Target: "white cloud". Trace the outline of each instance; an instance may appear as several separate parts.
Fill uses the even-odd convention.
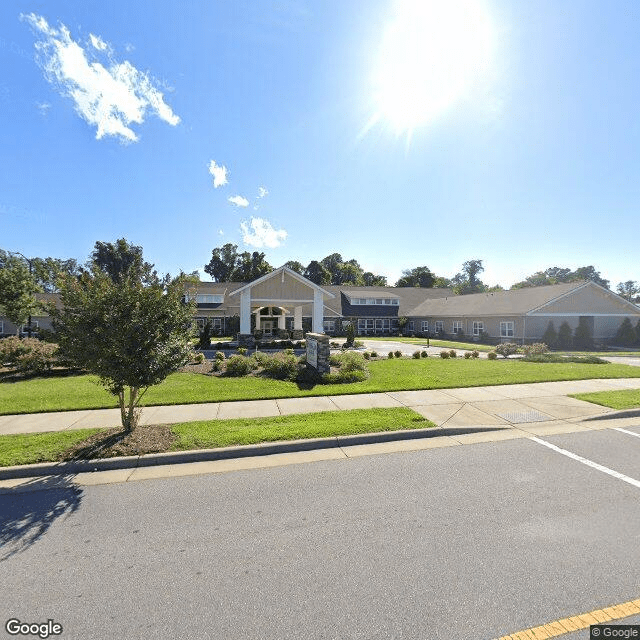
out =
[[[50,108],[51,108],[51,104],[47,102],[38,102],[37,104],[36,102],[36,107],[44,117],[47,115]]]
[[[218,234],[222,236],[224,235],[224,231],[222,230],[218,230]]]
[[[257,217],[252,217],[250,222],[242,221],[240,227],[243,234],[243,242],[248,245],[258,248],[264,247],[275,248],[281,245],[288,235],[285,230],[275,230],[267,220]]]
[[[162,93],[155,88],[152,80],[147,74],[140,71],[127,61],[119,63],[112,59],[109,46],[100,37],[90,34],[90,46],[86,50],[71,38],[69,30],[62,24],[57,28],[51,27],[43,17],[33,13],[22,16],[42,38],[35,43],[38,59],[48,81],[59,89],[61,94],[73,99],[77,113],[91,125],[97,126],[96,139],[106,136],[114,136],[129,142],[138,141],[137,134],[128,126],[133,123],[142,124],[148,112],[154,113],[161,119],[175,127],[181,120],[164,101]],[[106,67],[95,58],[98,52],[106,56]]]
[[[258,194],[257,198],[260,199],[264,198],[269,193],[266,188],[265,188],[261,186],[258,189]]]
[[[228,184],[228,178],[227,180],[228,172],[225,166],[218,165],[215,160],[211,160],[209,164],[209,173],[213,176],[214,180],[214,189],[224,185]]]
[[[227,198],[229,199],[228,200],[228,201],[238,207],[246,208],[249,204],[249,202],[247,199],[242,196],[238,195]]]
[[[89,37],[92,45],[96,49],[102,51],[106,50],[108,48],[108,44],[101,38],[91,33]]]

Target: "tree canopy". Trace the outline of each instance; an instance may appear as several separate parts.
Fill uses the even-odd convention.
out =
[[[529,276],[523,280],[512,285],[511,289],[533,287],[588,280],[592,281],[606,288],[609,288],[609,281],[601,277],[600,272],[596,270],[594,266],[590,265],[571,270],[571,268],[551,267],[543,271],[539,271]]]
[[[40,307],[34,294],[41,290],[23,259],[11,254],[4,254],[3,259],[3,265],[0,269],[0,312],[13,324],[17,326],[18,333],[21,326],[28,321],[29,316],[34,315]]]
[[[395,284],[396,287],[411,287],[432,288],[436,282],[436,277],[427,266],[422,266],[402,271],[402,276]]]
[[[87,266],[90,271],[98,269],[108,276],[114,283],[118,283],[127,278],[133,277],[145,283],[151,283],[157,279],[157,272],[153,270],[153,265],[143,260],[142,247],[131,244],[124,237],[114,243],[97,241]]]
[[[217,282],[250,282],[272,271],[273,267],[266,261],[264,252],[246,252],[238,253],[238,246],[230,242],[221,247],[213,248],[211,260],[203,269]]]

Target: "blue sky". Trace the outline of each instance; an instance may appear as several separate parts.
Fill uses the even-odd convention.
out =
[[[262,250],[274,267],[292,259],[305,263],[336,251],[394,282],[403,269],[426,265],[439,275],[452,277],[469,258],[484,260],[484,282],[506,286],[546,267],[595,265],[611,283],[640,279],[635,253],[640,195],[640,6],[639,2],[466,0],[455,2],[370,0],[280,0],[164,2],[13,0],[0,5],[0,248],[35,256],[86,259],[96,241],[112,241],[123,236],[144,248],[145,256],[163,272],[202,270],[213,248],[232,241],[242,250]]]

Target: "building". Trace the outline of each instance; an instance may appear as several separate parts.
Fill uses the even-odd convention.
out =
[[[640,308],[600,285],[587,281],[521,289],[455,296],[450,289],[438,289],[317,285],[284,266],[250,283],[233,283],[202,282],[189,286],[186,297],[196,300],[195,322],[200,329],[210,322],[213,335],[238,335],[267,338],[287,334],[298,340],[306,330],[342,336],[348,324],[353,324],[358,336],[399,334],[460,336],[490,342],[512,341],[521,343],[540,341],[550,321],[557,330],[566,321],[574,332],[581,320],[587,325],[596,343],[610,343],[624,319],[629,318],[634,326],[640,321]],[[32,329],[51,329],[50,319],[44,315],[32,317]],[[0,316],[0,334],[15,335],[17,329]],[[47,300],[55,300],[56,296],[46,293]],[[26,326],[20,329],[26,334]]]

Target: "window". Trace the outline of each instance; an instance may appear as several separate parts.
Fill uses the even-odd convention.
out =
[[[198,331],[203,331],[205,326],[207,322],[210,322],[213,329],[222,329],[222,318],[200,318],[196,318],[195,320]]]
[[[323,321],[323,327],[325,332],[334,332],[335,330],[335,321],[333,320],[327,320]]]
[[[444,322],[442,321],[435,321],[435,332],[438,333],[443,333],[444,331]]]
[[[37,320],[33,320],[32,318],[31,327],[31,332],[33,333],[38,331],[39,327],[39,321]],[[28,323],[23,325],[22,326],[20,332],[23,334],[28,334],[29,331],[29,327]]]
[[[415,329],[415,322],[413,321],[409,321],[408,324],[408,328],[410,331],[414,331]]]
[[[429,330],[429,322],[425,320],[423,320],[421,324],[421,331],[424,332],[428,332]]]
[[[462,333],[463,331],[463,325],[462,321],[453,321],[453,333]]]
[[[2,320],[0,320],[0,335],[4,334],[4,324]]]
[[[224,294],[198,294],[194,296],[191,294],[186,294],[186,300],[189,301],[195,299],[197,304],[218,304],[224,302]]]
[[[388,333],[390,330],[390,319],[376,319],[375,323],[375,327],[377,332],[384,332]]]
[[[351,298],[350,302],[352,306],[353,305],[392,305],[399,306],[399,300],[391,298]]]
[[[484,331],[484,323],[479,321],[474,321],[473,324],[473,335],[476,336],[480,336]]]
[[[500,324],[500,337],[514,337],[514,321],[501,321]]]

